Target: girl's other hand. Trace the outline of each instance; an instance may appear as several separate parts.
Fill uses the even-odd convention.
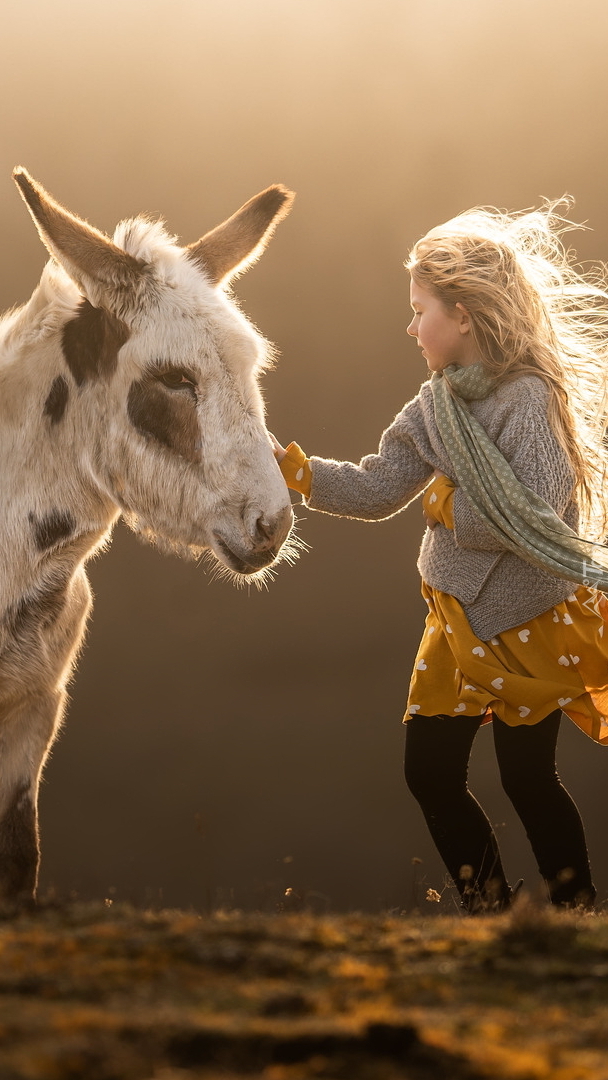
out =
[[[423,512],[424,519],[427,527],[433,530],[439,522],[434,518]],[[441,470],[437,469],[433,473],[433,481],[439,478],[444,476]]]
[[[286,454],[286,450],[279,442],[273,434],[268,430],[268,436],[276,458],[279,463],[283,460]]]
[[[432,530],[439,524],[450,529],[454,529],[453,514],[453,496],[456,485],[438,468],[433,474],[431,481],[423,496],[422,507],[426,526]]]

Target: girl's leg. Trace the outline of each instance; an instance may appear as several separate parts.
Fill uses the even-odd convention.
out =
[[[536,725],[511,727],[495,717],[493,725],[496,751],[503,786],[525,828],[541,873],[547,884],[551,901],[555,905],[593,904],[596,892],[592,882],[583,825],[578,809],[559,779],[556,768],[555,754],[561,714],[559,708]]]
[[[406,726],[405,775],[409,789],[420,804],[433,840],[462,898],[463,905],[467,911],[499,910],[509,903],[510,892],[501,862],[496,839],[489,821],[467,786],[468,764],[473,741],[482,721],[482,717],[425,716],[417,715],[409,719]]]

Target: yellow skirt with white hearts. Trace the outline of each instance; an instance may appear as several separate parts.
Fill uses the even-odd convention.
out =
[[[608,743],[608,628],[608,601],[603,594],[582,586],[562,603],[522,625],[506,631],[487,642],[476,638],[460,604],[453,596],[430,588],[423,582],[422,591],[429,609],[421,644],[415,661],[404,722],[416,712],[426,716],[441,714],[476,716],[484,714],[486,723],[495,715],[510,726],[535,724],[560,707],[586,734],[600,743]]]

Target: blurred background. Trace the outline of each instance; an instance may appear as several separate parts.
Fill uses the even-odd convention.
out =
[[[404,331],[410,319],[404,259],[413,241],[430,227],[477,203],[519,209],[568,191],[577,198],[573,215],[593,228],[572,237],[581,259],[608,258],[606,118],[608,14],[604,0],[460,0],[103,0],[34,0],[4,6],[0,159],[1,307],[28,299],[46,256],[9,173],[23,163],[61,202],[110,234],[119,219],[145,211],[162,215],[184,243],[192,241],[269,183],[281,181],[299,193],[295,206],[259,264],[236,284],[243,309],[282,352],[280,364],[263,379],[270,426],[284,443],[295,438],[310,453],[359,461],[425,376],[424,362]],[[300,535],[311,547],[295,567],[283,566],[267,592],[238,591],[195,566],[157,554],[119,525],[109,552],[89,566],[96,602],[64,730],[46,770],[41,799],[43,889],[156,904],[275,909],[289,887],[320,909],[409,909],[445,879],[418,809],[401,779],[402,713],[423,617],[415,560],[423,529],[417,504],[385,524],[363,524],[298,510]],[[600,897],[608,897],[606,830],[608,755],[565,721],[560,742],[559,769],[584,814]],[[508,870],[534,890],[539,883],[522,829],[499,786],[489,729],[482,730],[475,749],[471,784],[498,828]]]

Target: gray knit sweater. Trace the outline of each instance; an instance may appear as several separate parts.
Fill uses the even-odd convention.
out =
[[[504,549],[484,525],[460,487],[454,493],[454,531],[439,524],[425,531],[417,566],[426,584],[454,596],[461,603],[474,633],[483,640],[526,622],[564,600],[577,588],[576,584],[551,575]],[[369,520],[384,519],[403,509],[424,490],[436,468],[452,479],[450,463],[436,425],[430,382],[424,383],[418,395],[406,405],[383,434],[377,454],[364,457],[358,465],[311,457],[312,485],[307,505],[312,509],[336,515]],[[573,496],[574,476],[569,462],[550,428],[547,416],[548,390],[543,381],[535,376],[525,376],[500,386],[485,399],[467,403],[470,410],[507,459],[519,480],[546,500],[572,529],[577,530],[578,513]]]

